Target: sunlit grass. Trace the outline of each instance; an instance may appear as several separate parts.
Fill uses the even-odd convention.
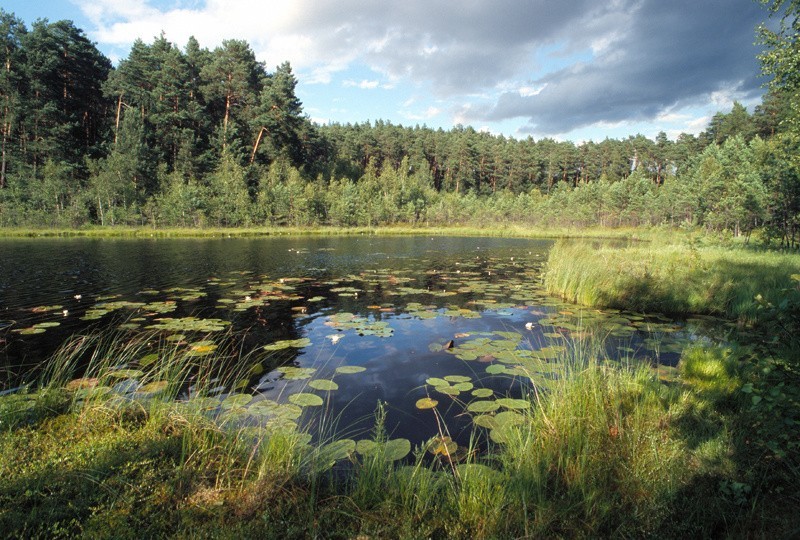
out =
[[[674,314],[712,314],[748,321],[758,318],[759,302],[779,302],[786,289],[792,286],[791,275],[800,272],[800,255],[713,247],[696,248],[690,245],[673,244],[656,246],[642,245],[623,247],[594,246],[578,243],[557,243],[550,252],[545,279],[546,290],[569,301],[596,307],[607,307]]]

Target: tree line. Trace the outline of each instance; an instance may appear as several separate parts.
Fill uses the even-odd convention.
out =
[[[701,135],[682,134],[673,141],[662,132],[653,140],[641,135],[579,144],[551,139],[514,139],[459,126],[449,130],[396,125],[388,122],[316,125],[305,114],[295,91],[297,81],[288,62],[269,72],[245,41],[227,40],[211,51],[192,38],[182,48],[161,36],[148,43],[138,40],[116,67],[70,21],[35,21],[29,29],[11,13],[0,10],[0,132],[0,226],[66,226],[135,224],[157,226],[357,225],[513,222],[539,226],[644,225],[699,226],[736,235],[748,234],[758,227],[783,244],[797,245],[800,233],[800,165],[798,159],[797,89],[781,72],[798,54],[780,49],[797,18],[789,11],[786,33],[760,30],[768,52],[761,61],[774,83],[752,114],[741,103],[715,115]]]

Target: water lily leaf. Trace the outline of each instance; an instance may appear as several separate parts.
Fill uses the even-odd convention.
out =
[[[269,351],[275,351],[284,349],[289,348],[303,348],[311,345],[311,340],[308,338],[301,338],[293,340],[283,340],[264,346],[263,349]]]
[[[273,413],[275,417],[288,420],[294,420],[299,418],[302,414],[302,409],[299,405],[288,403],[286,404],[282,404],[277,407]]]
[[[472,390],[474,385],[470,382],[460,382],[458,383],[453,385],[453,388],[461,392],[466,392]]]
[[[319,396],[314,394],[306,393],[298,393],[292,395],[288,398],[290,402],[294,404],[302,407],[313,406],[322,406],[324,403],[323,399]]]
[[[356,442],[355,451],[362,455],[369,455],[375,452],[377,448],[378,444],[374,440],[368,439],[363,439]]]
[[[491,396],[494,394],[493,390],[492,390],[488,388],[478,388],[473,390],[471,394],[475,397],[480,398],[486,398]]]
[[[359,366],[341,366],[335,369],[336,373],[347,374],[353,374],[360,373],[367,370],[365,367]]]
[[[418,400],[415,405],[417,409],[421,409],[421,410],[434,408],[438,405],[438,401],[427,397]]]
[[[316,372],[316,368],[303,368],[292,366],[283,366],[276,369],[281,372],[286,380],[301,380],[310,378]]]
[[[452,456],[458,449],[458,444],[448,436],[437,436],[430,440],[427,446],[428,453],[429,452],[436,455]]]
[[[460,383],[469,382],[471,381],[471,377],[467,376],[457,375],[449,375],[444,377],[444,380],[453,383]]]
[[[221,406],[224,409],[229,409],[245,407],[247,405],[253,400],[253,396],[249,394],[237,393],[235,394],[231,394],[222,401]]]
[[[153,381],[142,386],[136,391],[139,393],[146,393],[153,394],[162,392],[168,388],[169,382],[165,380],[161,380],[159,381]]]
[[[386,442],[384,450],[384,458],[388,461],[396,461],[405,458],[411,451],[411,442],[407,439],[399,438],[397,439],[392,439]]]
[[[116,378],[120,378],[124,379],[126,378],[135,379],[143,376],[144,375],[143,371],[136,369],[116,369],[108,372],[108,376]]]
[[[18,333],[21,335],[29,335],[42,334],[47,330],[44,328],[31,327],[27,328],[20,329],[14,330],[12,331]]]
[[[356,442],[351,439],[340,439],[324,445],[319,448],[319,457],[324,462],[333,462],[346,459],[356,450]]]
[[[506,425],[522,425],[525,421],[525,417],[521,414],[517,412],[513,411],[502,411],[504,412],[497,413],[494,417],[495,428]]]
[[[190,344],[189,349],[186,355],[196,357],[209,355],[217,349],[218,345],[212,341],[206,340]]]
[[[484,400],[476,401],[470,403],[467,407],[468,412],[480,413],[484,413],[493,412],[499,409],[500,405],[496,401]]]
[[[51,322],[43,322],[33,325],[33,327],[38,328],[43,328],[43,329],[55,327],[60,326],[60,322],[53,321]]]
[[[526,400],[522,399],[506,398],[501,398],[496,400],[497,404],[503,407],[511,409],[525,409],[529,408],[531,404]]]
[[[440,386],[448,387],[450,384],[449,382],[443,379],[434,377],[433,377],[426,379],[426,383],[435,387]]]
[[[498,364],[494,364],[487,367],[486,370],[487,374],[497,375],[505,373],[507,368],[505,366]]]
[[[473,420],[473,424],[482,427],[489,429],[493,429],[496,427],[495,416],[488,414],[481,414],[474,417]]]
[[[461,392],[457,387],[448,385],[449,386],[438,386],[434,387],[434,390],[441,393],[452,396],[458,396]]]
[[[339,387],[338,384],[331,380],[323,379],[317,379],[309,382],[308,385],[310,387],[318,390],[329,391],[338,390]]]

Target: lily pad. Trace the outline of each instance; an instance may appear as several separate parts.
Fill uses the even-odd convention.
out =
[[[492,390],[488,388],[478,388],[473,390],[471,394],[475,397],[480,398],[486,398],[491,396],[494,394],[493,390]]]
[[[288,348],[303,348],[311,345],[311,340],[308,338],[301,338],[293,340],[283,340],[264,346],[263,349],[269,351],[273,351],[282,350]]]
[[[323,379],[317,379],[309,382],[308,386],[317,390],[330,391],[338,390],[339,387],[338,384],[331,380]]]
[[[475,413],[484,413],[493,412],[499,409],[500,405],[496,401],[484,400],[476,401],[470,403],[467,407],[467,411]]]
[[[438,401],[427,397],[418,400],[415,405],[417,409],[422,409],[420,410],[428,409],[432,409],[438,405]]]
[[[522,399],[506,398],[501,398],[496,400],[497,404],[500,406],[511,409],[525,409],[529,408],[531,404],[526,400]]]
[[[461,383],[470,382],[471,378],[467,376],[457,375],[449,375],[444,377],[444,380],[451,383]]]
[[[292,366],[283,366],[276,369],[281,372],[286,380],[301,380],[310,378],[317,370],[314,368],[304,368]]]
[[[407,439],[399,438],[397,439],[392,439],[386,442],[384,450],[384,458],[388,461],[396,461],[405,458],[411,451],[411,442]]]
[[[452,456],[458,449],[458,444],[448,436],[437,436],[430,440],[427,446],[427,451],[435,455]]]
[[[247,405],[253,400],[253,396],[249,394],[238,393],[236,394],[231,394],[222,401],[221,406],[224,409],[229,409],[245,407]]]
[[[146,384],[140,387],[136,392],[141,393],[153,394],[162,392],[168,388],[169,382],[165,380],[158,381],[154,381]]]
[[[342,374],[353,374],[360,373],[367,370],[366,368],[361,366],[339,366],[335,371]]]
[[[298,393],[292,395],[288,398],[290,402],[301,407],[322,406],[324,403],[323,399],[319,396],[314,394],[306,393]]]
[[[351,439],[340,439],[324,445],[319,448],[319,458],[325,462],[333,462],[346,459],[356,450],[356,442]]]

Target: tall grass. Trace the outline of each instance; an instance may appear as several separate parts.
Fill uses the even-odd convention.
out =
[[[0,432],[0,524],[12,536],[112,536],[128,529],[131,536],[281,537],[488,538],[710,534],[740,511],[718,495],[719,482],[739,480],[731,460],[731,436],[716,405],[734,398],[739,386],[735,362],[726,354],[693,354],[685,369],[685,380],[663,385],[649,368],[620,367],[604,360],[605,348],[601,341],[573,347],[561,373],[544,390],[531,394],[530,407],[486,452],[486,433],[477,431],[462,461],[429,456],[423,443],[403,462],[389,459],[383,407],[377,407],[372,453],[350,454],[343,469],[331,470],[321,449],[308,444],[302,433],[221,424],[201,408],[179,400],[189,378],[198,394],[220,383],[210,375],[219,357],[186,358],[171,344],[149,369],[154,380],[172,376],[176,391],[123,402],[98,390],[108,375],[122,366],[134,367],[148,349],[146,343],[98,337],[78,342],[57,358],[63,366],[47,375],[47,390],[71,396],[66,407]],[[87,358],[92,359],[85,374],[68,370]],[[684,518],[685,507],[702,507]],[[72,383],[77,373],[87,385]]]
[[[790,275],[800,273],[800,255],[714,247],[696,247],[689,245],[640,245],[624,247],[597,247],[586,243],[558,242],[550,252],[545,277],[545,285],[548,292],[573,302],[596,307],[606,307],[673,314],[710,314],[748,321],[758,318],[759,302],[778,302],[793,284]]]

